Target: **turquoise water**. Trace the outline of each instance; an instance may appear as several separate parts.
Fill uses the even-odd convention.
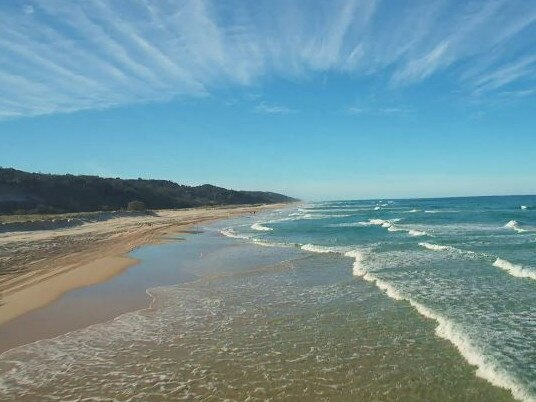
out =
[[[394,300],[408,301],[421,315],[437,321],[436,335],[453,343],[468,362],[478,367],[477,375],[496,385],[510,389],[516,398],[533,401],[536,397],[536,196],[516,197],[486,197],[416,200],[341,201],[309,204],[267,219],[260,223],[229,228],[224,233],[230,236],[247,238],[255,242],[292,245],[311,252],[344,255],[354,259],[353,274],[373,283]]]
[[[264,400],[493,401],[536,400],[536,208],[536,197],[489,197],[457,199],[348,201],[311,203],[205,226],[204,233],[187,237],[187,241],[143,248],[135,252],[148,269],[180,270],[183,283],[149,289],[153,302],[151,308],[122,315],[114,320],[17,348],[0,355],[0,399],[5,400]]]

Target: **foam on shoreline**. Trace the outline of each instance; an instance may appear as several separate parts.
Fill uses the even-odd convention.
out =
[[[398,301],[407,301],[420,314],[429,319],[435,320],[438,324],[435,330],[436,335],[452,343],[458,350],[468,363],[477,367],[476,375],[486,380],[496,386],[510,390],[515,398],[524,401],[536,401],[536,396],[531,395],[529,391],[495,361],[492,357],[485,354],[475,343],[471,338],[464,333],[463,327],[450,320],[399,291],[392,285],[387,282],[382,280],[372,273],[368,272],[364,266],[364,253],[358,249],[344,254],[348,257],[354,258],[353,269],[353,274],[373,283],[389,297]]]
[[[239,234],[233,229],[231,228],[221,229],[220,232],[221,234],[227,237],[238,239],[242,239],[246,240],[251,239],[251,237],[246,235],[240,234]]]
[[[273,229],[269,227],[265,226],[261,223],[255,223],[249,227],[251,227],[251,229],[259,231],[272,231]]]
[[[436,336],[449,341],[455,346],[468,363],[477,367],[476,375],[496,386],[510,390],[515,398],[524,401],[532,401],[536,400],[525,387],[498,364],[491,356],[486,355],[464,331],[463,327],[406,295],[391,284],[381,279],[371,272],[367,271],[365,264],[366,256],[363,250],[355,249],[344,253],[346,257],[353,258],[353,275],[373,283],[389,297],[398,301],[406,301],[420,314],[426,318],[435,320],[438,324],[435,330]],[[324,247],[310,244],[301,248],[309,251],[321,253],[337,253],[336,248]],[[436,251],[453,250],[448,246],[441,246],[428,243],[420,243],[423,247]]]
[[[305,244],[300,247],[302,250],[317,253],[326,254],[331,253],[336,254],[340,254],[344,252],[344,248],[340,247],[335,247],[323,246],[311,244]]]

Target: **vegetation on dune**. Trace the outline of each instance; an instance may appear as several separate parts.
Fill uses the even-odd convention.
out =
[[[132,201],[127,204],[127,210],[130,211],[144,211],[147,209],[146,204],[140,201]]]
[[[50,174],[30,173],[8,168],[0,168],[0,213],[9,214],[18,214],[37,213],[41,214],[96,211],[105,211],[127,209],[132,210],[185,208],[203,206],[274,203],[295,201],[295,199],[277,193],[250,191],[236,191],[210,185],[192,186],[181,185],[171,181],[161,180],[106,178],[95,176],[56,175]]]

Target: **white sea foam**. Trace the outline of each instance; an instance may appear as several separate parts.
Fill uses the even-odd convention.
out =
[[[223,235],[227,237],[239,239],[250,239],[250,236],[245,235],[236,233],[236,231],[231,228],[225,228],[227,229],[223,229],[219,232]]]
[[[384,220],[382,219],[369,219],[368,224],[370,225],[374,225],[381,226],[385,228],[388,228],[394,224],[392,223],[398,222],[401,220],[399,219]],[[367,222],[364,223],[367,224]]]
[[[292,218],[288,218],[285,220],[317,220],[333,218],[337,218],[348,217],[352,215],[346,214],[321,214],[307,213],[300,216],[297,216]]]
[[[521,210],[527,210],[528,208],[529,207],[525,205],[521,205],[520,209],[521,207]]]
[[[411,209],[413,210],[405,211],[400,211],[403,213],[416,213],[420,211],[416,209]]]
[[[524,229],[519,227],[519,223],[515,220],[510,220],[509,222],[504,225],[504,227],[510,229],[514,230],[519,233],[522,233],[528,231]]]
[[[272,231],[273,229],[269,227],[265,226],[261,223],[253,223],[255,224],[251,225],[251,229],[259,231]]]
[[[390,297],[396,300],[407,300],[395,287],[383,280],[379,278],[373,273],[367,271],[364,265],[365,256],[362,250],[353,250],[346,253],[345,252],[345,256],[352,258],[354,258],[353,271],[353,275],[361,277],[365,280],[369,282],[375,283],[378,288],[386,293]]]
[[[301,249],[307,251],[318,253],[331,253],[333,252],[330,248],[311,244],[306,244],[302,246],[301,245]]]
[[[462,326],[446,318],[401,292],[393,285],[379,278],[372,273],[368,272],[364,266],[364,257],[362,251],[356,250],[345,253],[345,255],[354,259],[353,274],[373,283],[389,297],[395,300],[405,300],[420,314],[429,319],[435,320],[438,324],[435,330],[437,336],[451,342],[468,362],[468,363],[477,367],[476,375],[486,380],[496,386],[509,389],[514,397],[520,400],[532,402],[536,400],[534,396],[514,377],[499,365],[499,364],[493,357],[486,355],[470,337],[466,335]]]
[[[353,269],[353,275],[358,276],[362,276],[366,274],[366,271],[363,269],[362,262],[364,258],[363,252],[360,250],[353,250],[345,253],[345,256],[352,258],[354,258]]]
[[[448,340],[454,345],[465,359],[472,365],[477,367],[476,375],[488,381],[496,386],[509,389],[515,398],[526,401],[534,401],[534,397],[530,395],[530,392],[514,377],[499,365],[497,361],[490,356],[485,354],[471,338],[466,335],[463,327],[458,324],[451,321],[425,306],[410,298],[404,298],[422,315],[438,322],[435,332],[438,337]]]
[[[330,224],[325,226],[328,227],[358,227],[367,226],[369,225],[364,225],[363,222],[346,222],[348,223]]]
[[[294,212],[289,214],[285,217],[280,219],[271,220],[263,223],[268,224],[278,222],[296,221],[305,220],[319,220],[324,219],[335,218],[350,217],[350,214],[334,214],[318,213],[314,213],[317,211],[309,210],[306,212],[306,210],[301,208],[299,209],[303,212]]]
[[[417,237],[418,236],[424,236],[428,234],[425,231],[403,227],[395,225],[395,223],[401,221],[400,217],[395,219],[386,220],[380,219],[371,219],[367,222],[360,222],[361,225],[368,226],[377,225],[375,226],[380,226],[386,229],[391,232],[396,232],[403,231],[408,233],[408,235]]]
[[[423,212],[431,214],[446,213],[457,213],[461,211],[453,210],[426,210]]]
[[[306,244],[301,246],[301,249],[307,251],[317,253],[325,254],[330,253],[339,254],[343,253],[348,249],[341,247],[325,246],[310,244]]]
[[[503,270],[509,273],[510,275],[521,278],[527,278],[531,279],[536,280],[536,271],[531,270],[526,268],[521,265],[512,263],[506,260],[499,258],[498,257],[492,265]]]
[[[380,219],[369,219],[368,223],[371,225],[380,225],[380,226],[387,222],[387,221]]]
[[[379,206],[377,206],[373,208],[375,209],[373,210],[377,211],[381,209],[381,207]]]
[[[366,211],[370,211],[370,207],[368,208],[360,207],[362,208],[350,207],[346,208],[311,208],[307,210],[307,212],[312,213],[346,213],[344,214],[353,213]]]
[[[477,253],[473,251],[460,249],[449,245],[440,245],[427,242],[420,242],[419,244],[420,246],[432,251],[443,251],[454,252],[462,254],[473,257],[478,254],[479,253]],[[485,254],[481,254],[479,255],[485,256]]]
[[[295,247],[298,246],[294,244],[275,242],[269,242],[257,239],[251,239],[254,244],[265,247],[282,247],[287,248],[291,247]]]
[[[425,231],[412,229],[408,231],[408,234],[411,236],[418,237],[422,236],[426,236],[428,234]]]
[[[263,240],[257,239],[253,237],[242,234],[237,233],[233,228],[227,228],[220,231],[221,234],[225,236],[230,238],[246,240],[252,242],[257,245],[267,247],[286,247],[284,248],[292,247],[301,246],[299,245],[286,243],[274,242],[268,242]]]
[[[454,249],[454,248],[450,246],[440,245],[424,242],[420,242],[419,245],[427,249],[434,251],[449,251]]]

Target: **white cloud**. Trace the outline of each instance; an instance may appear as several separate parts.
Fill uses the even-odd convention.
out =
[[[485,74],[477,79],[474,83],[475,88],[478,93],[499,88],[516,81],[528,75],[533,75],[536,70],[536,55],[525,57],[501,67],[494,71]]]
[[[428,1],[407,6],[397,3],[368,0],[345,0],[298,2],[282,0],[261,0],[253,2],[202,0],[167,1],[135,0],[128,2],[93,0],[81,2],[54,0],[39,3],[35,0],[23,5],[21,12],[8,7],[0,8],[0,117],[26,116],[107,107],[138,102],[162,101],[182,96],[206,96],[221,87],[250,85],[258,83],[262,77],[302,78],[320,72],[332,72],[373,79],[395,90],[420,83],[438,74],[449,72],[449,78],[467,92],[509,91],[508,85],[534,79],[536,74],[532,60],[536,50],[533,39],[536,32],[536,4],[520,0],[498,0],[463,2]],[[286,113],[277,106],[264,105],[265,113]]]
[[[22,9],[23,13],[28,14],[28,15],[33,14],[35,10],[33,6],[26,4],[28,5],[23,5]]]
[[[292,109],[285,106],[278,105],[272,104],[267,104],[263,102],[263,103],[258,104],[255,108],[256,113],[271,114],[285,114],[294,113],[297,111],[294,109]]]
[[[449,44],[445,41],[440,43],[422,57],[409,61],[404,68],[398,71],[393,75],[392,80],[393,83],[411,83],[416,81],[420,81],[428,77],[437,70],[442,63],[443,59],[447,52]]]
[[[411,112],[410,109],[402,107],[365,107],[351,106],[345,110],[347,113],[353,115],[386,115],[407,114]]]
[[[536,94],[536,88],[531,88],[527,89],[519,90],[506,91],[500,92],[499,95],[507,97],[515,97],[520,98],[530,96],[534,94]]]
[[[353,114],[358,115],[366,112],[366,110],[362,108],[353,106],[352,106],[348,108],[347,111],[349,114]]]

